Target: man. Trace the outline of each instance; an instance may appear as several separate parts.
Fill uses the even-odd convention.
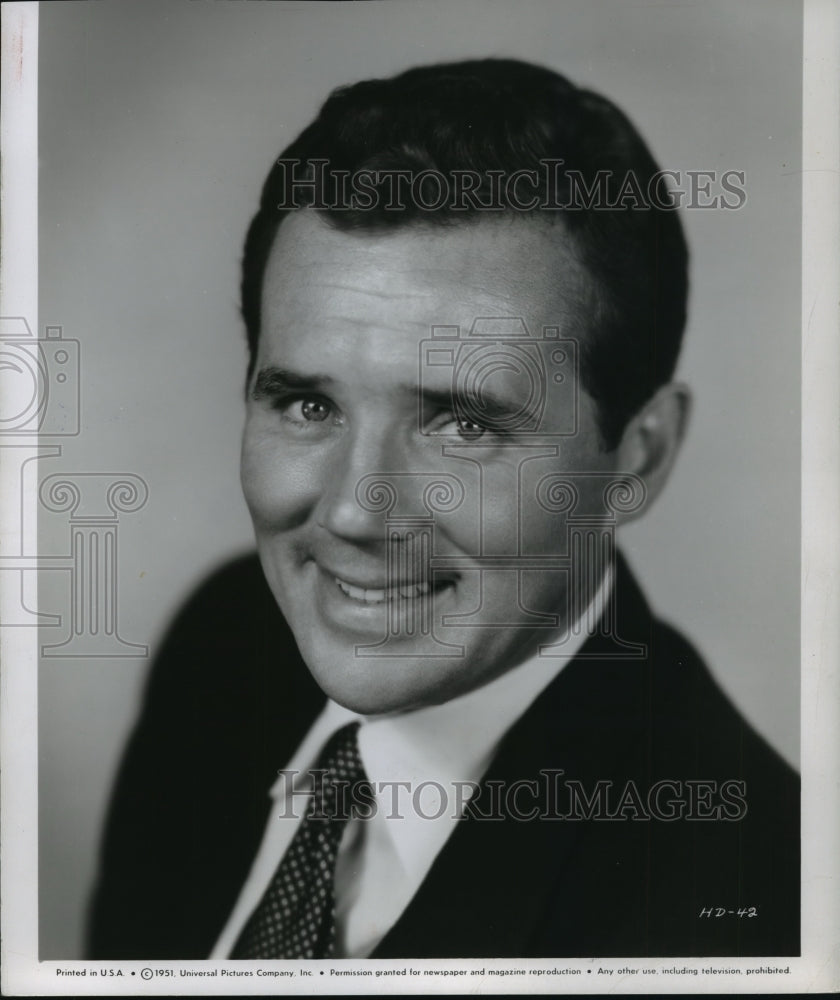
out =
[[[672,380],[685,319],[687,251],[672,197],[642,139],[614,105],[547,70],[506,59],[421,68],[339,90],[272,168],[245,244],[241,300],[250,350],[241,477],[260,553],[223,569],[201,589],[174,624],[151,676],[144,710],[121,769],[92,917],[92,955],[117,958],[278,958],[797,954],[798,950],[798,788],[796,776],[733,709],[686,640],[654,618],[614,545],[615,528],[651,505],[667,480],[684,433],[688,390]]]

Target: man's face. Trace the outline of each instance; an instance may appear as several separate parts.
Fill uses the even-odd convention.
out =
[[[563,230],[506,217],[440,228],[409,228],[383,234],[341,234],[312,212],[301,211],[283,221],[269,259],[264,282],[260,343],[249,391],[242,454],[242,481],[266,578],[316,681],[336,701],[365,714],[399,711],[445,701],[492,681],[562,633],[568,617],[569,575],[561,560],[548,568],[517,568],[516,556],[551,557],[569,552],[564,518],[544,503],[552,474],[612,472],[616,456],[601,449],[594,402],[580,386],[576,371],[542,328],[559,328],[559,338],[583,338],[580,315],[590,287]],[[514,341],[478,341],[478,376],[458,375],[458,393],[475,394],[458,413],[451,397],[459,344],[483,317],[485,329],[505,331],[517,316],[528,326],[530,367]],[[602,511],[603,476],[582,477],[576,514]],[[458,327],[443,346],[450,351],[435,354],[432,328]],[[538,422],[519,419],[530,408],[541,410]],[[549,377],[537,385],[532,374],[542,364]],[[563,358],[562,377],[551,376]]]

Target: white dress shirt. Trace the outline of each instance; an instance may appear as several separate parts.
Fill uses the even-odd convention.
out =
[[[349,721],[359,720],[359,754],[376,796],[376,812],[369,820],[351,819],[344,830],[337,857],[335,881],[336,915],[336,957],[366,957],[371,953],[407,907],[460,818],[469,796],[469,783],[479,783],[502,737],[570,660],[599,621],[612,584],[612,571],[607,572],[594,598],[580,619],[588,627],[572,629],[560,655],[533,657],[480,688],[445,703],[398,714],[364,717],[328,700],[285,770],[298,774],[295,780],[282,773],[269,792],[273,805],[263,839],[239,898],[210,956],[217,960],[228,957],[247,919],[259,903],[307,810],[308,769],[314,767],[327,739]]]

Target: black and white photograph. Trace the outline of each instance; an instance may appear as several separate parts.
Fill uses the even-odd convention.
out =
[[[455,0],[267,0],[72,0],[3,5],[2,518],[4,991],[18,994],[809,992],[837,988],[837,872],[837,349],[837,123],[818,101],[836,78],[837,7],[784,0]]]

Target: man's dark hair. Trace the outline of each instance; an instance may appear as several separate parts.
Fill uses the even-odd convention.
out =
[[[574,85],[554,71],[516,60],[490,59],[412,68],[392,78],[365,81],[333,91],[316,118],[282,154],[269,173],[245,242],[240,288],[252,369],[259,339],[262,284],[268,257],[281,221],[297,207],[312,207],[337,229],[375,232],[402,226],[457,224],[499,210],[542,219],[561,219],[592,281],[589,315],[581,317],[581,382],[599,406],[599,425],[606,448],[615,447],[629,419],[673,374],[685,325],[688,252],[676,207],[649,149],[627,117],[607,99]],[[314,184],[299,184],[301,177],[321,177],[367,173],[393,179],[396,171],[434,171],[446,177],[469,170],[483,179],[469,199],[429,208],[430,199],[406,199],[397,210],[387,208],[388,196],[362,206],[335,185],[328,196]],[[529,189],[539,206],[526,208],[500,185],[493,189],[493,177],[534,170],[537,180]]]

